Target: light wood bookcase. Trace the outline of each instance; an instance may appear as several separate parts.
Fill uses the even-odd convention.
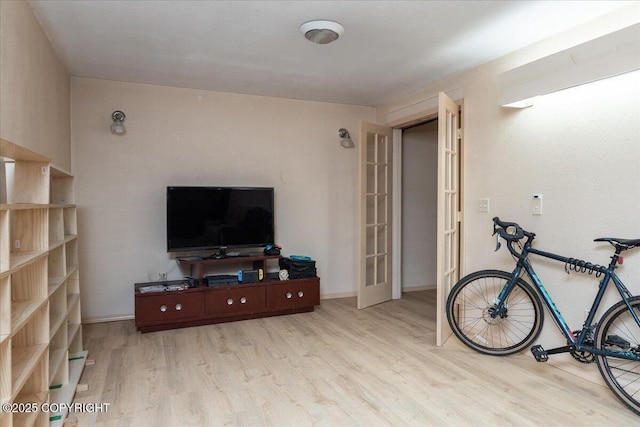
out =
[[[0,138],[0,403],[28,403],[30,408],[42,408],[41,404],[56,409],[71,403],[88,353],[83,350],[80,303],[76,210],[73,189],[73,175],[51,164],[48,158]],[[65,409],[56,413],[38,410],[30,412],[0,412],[0,427],[62,425],[67,414]]]

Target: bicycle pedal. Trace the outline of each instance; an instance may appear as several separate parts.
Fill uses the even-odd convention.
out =
[[[609,335],[606,340],[604,344],[610,345],[614,345],[624,350],[626,350],[630,349],[630,343],[622,338],[616,335]]]
[[[537,345],[530,348],[533,355],[537,362],[547,362],[549,358],[547,352],[541,345]]]

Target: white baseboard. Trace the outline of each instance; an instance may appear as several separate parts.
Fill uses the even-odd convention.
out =
[[[321,300],[330,299],[337,299],[342,298],[357,297],[357,292],[345,292],[341,293],[331,293],[321,294],[320,297]],[[402,292],[411,292],[429,290],[436,290],[437,286],[435,285],[412,286],[408,287],[402,287]]]
[[[546,363],[551,366],[558,369],[604,387],[606,386],[600,374],[596,363],[588,364],[583,364],[577,361],[568,355],[552,355]]]
[[[406,286],[402,288],[402,292],[411,292],[429,290],[434,290],[438,289],[436,284],[431,284],[433,285],[410,286]]]
[[[335,299],[344,298],[355,297],[357,296],[357,292],[347,292],[345,293],[333,293],[321,294],[320,297],[321,300],[330,299]]]
[[[129,314],[125,315],[102,316],[82,318],[82,324],[101,323],[126,320],[132,320],[135,318],[133,314]]]

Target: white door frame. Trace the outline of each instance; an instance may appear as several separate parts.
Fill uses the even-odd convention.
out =
[[[393,128],[393,154],[394,158],[393,177],[393,191],[396,196],[393,200],[392,245],[393,249],[392,258],[392,299],[400,299],[402,295],[402,274],[401,270],[402,252],[402,167],[402,129],[426,121],[438,118],[437,95],[395,112],[394,121],[390,124]],[[464,276],[464,269],[465,235],[464,221],[460,217],[461,221],[459,232],[460,240],[459,245],[460,277]],[[464,213],[464,145],[461,145],[460,154],[460,168],[461,178],[459,183],[461,195],[459,203],[459,211]],[[454,90],[445,92],[457,102],[460,108],[460,119],[464,125],[464,100],[462,96],[462,92],[459,88]],[[407,111],[406,115],[399,112],[403,110]],[[427,104],[431,108],[426,108]]]
[[[392,200],[392,246],[393,250],[392,255],[392,299],[400,299],[402,296],[402,273],[401,269],[402,249],[402,204],[401,202],[402,188],[402,129],[398,128],[393,128],[393,169],[392,173],[393,179],[393,192],[394,196]]]

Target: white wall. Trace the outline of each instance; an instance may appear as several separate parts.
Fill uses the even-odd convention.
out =
[[[58,166],[66,170],[70,169],[70,81],[68,72],[57,56],[44,32],[26,2],[22,1],[0,1],[0,137],[49,157]]]
[[[593,243],[594,238],[605,236],[640,238],[640,74],[636,72],[542,97],[535,106],[524,110],[514,110],[498,107],[495,81],[499,73],[634,23],[640,9],[636,5],[573,30],[467,72],[442,81],[379,108],[379,122],[385,122],[390,110],[431,97],[438,92],[456,88],[464,94],[465,245],[464,271],[468,273],[481,268],[512,268],[513,262],[506,249],[494,254],[495,241],[491,234],[493,216],[517,222],[537,235],[535,247],[599,263],[607,263],[610,252],[608,245]],[[565,274],[562,264],[537,259],[538,272],[570,324],[579,330],[584,319],[584,310],[597,291],[597,282],[581,274]],[[617,271],[633,292],[640,295],[640,251],[636,250],[626,254],[626,263]],[[540,341],[547,348],[564,342],[548,316],[548,321]],[[531,198],[536,192],[544,195],[543,216],[531,216]],[[491,213],[477,212],[479,198],[490,198]]]
[[[373,108],[117,82],[72,77],[72,149],[76,186],[81,255],[83,317],[90,320],[131,316],[133,312],[133,283],[158,279],[158,272],[169,272],[169,278],[180,278],[189,271],[181,271],[166,250],[165,195],[167,185],[224,185],[271,186],[275,188],[276,240],[284,246],[284,254],[307,254],[317,261],[323,295],[355,292],[356,198],[358,150],[340,147],[336,130],[345,126],[357,142],[360,120],[373,121],[376,115]],[[109,133],[110,115],[117,108],[126,113],[126,135],[116,136]]]
[[[428,287],[435,287],[436,281],[436,261],[437,198],[437,120],[423,125],[404,130],[402,137],[402,289],[406,291]]]

